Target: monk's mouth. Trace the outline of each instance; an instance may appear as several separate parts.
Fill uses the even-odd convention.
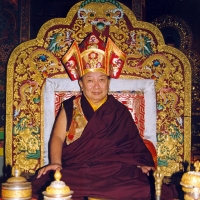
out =
[[[94,95],[100,95],[102,93],[100,92],[93,92]]]

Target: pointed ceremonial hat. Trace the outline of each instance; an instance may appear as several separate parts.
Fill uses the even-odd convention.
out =
[[[119,77],[126,58],[125,54],[118,48],[110,38],[108,38],[106,43],[105,43],[93,33],[91,33],[85,39],[78,47],[78,44],[75,40],[72,45],[62,58],[62,62],[71,80],[78,80],[84,75],[89,72],[101,72],[112,78],[117,78]]]

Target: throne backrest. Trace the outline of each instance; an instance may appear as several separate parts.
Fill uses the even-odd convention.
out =
[[[150,85],[154,85],[154,106],[148,105],[147,101],[152,98],[145,99],[145,126],[144,137],[150,138],[157,149],[158,159],[158,164],[168,175],[180,169],[180,163],[186,161],[190,162],[190,134],[191,118],[190,107],[191,95],[190,91],[191,87],[191,69],[190,64],[186,56],[178,50],[164,44],[164,40],[159,29],[149,23],[137,21],[131,10],[122,4],[115,1],[100,1],[96,0],[79,2],[72,7],[66,17],[51,20],[45,23],[41,28],[36,39],[31,40],[21,44],[15,48],[10,57],[8,64],[7,76],[6,111],[6,165],[18,165],[24,171],[32,173],[47,161],[47,142],[52,122],[46,119],[46,113],[50,107],[45,102],[47,86],[49,81],[61,78],[65,81],[70,81],[61,62],[61,58],[75,39],[79,43],[91,32],[97,33],[101,39],[105,41],[108,35],[122,51],[128,55],[123,69],[120,78],[123,82],[115,87],[119,80],[113,82],[113,86],[109,91],[135,90],[135,85],[141,84],[142,92],[149,91],[145,86],[149,84],[140,81],[151,81]],[[150,136],[146,135],[147,124],[151,124],[156,125],[150,131]],[[70,87],[77,87],[78,85],[66,82],[66,90],[73,91]],[[152,107],[155,112],[154,115],[146,117]],[[53,83],[54,88],[59,88],[59,83]],[[51,97],[46,97],[50,100],[54,99],[55,94]],[[155,122],[149,121],[155,118]],[[55,109],[52,110],[54,116]]]
[[[110,92],[114,97],[127,106],[133,117],[134,121],[135,121],[141,136],[144,139],[151,141],[156,148],[156,100],[155,85],[154,80],[148,79],[133,80],[131,79],[111,79],[110,88]],[[72,82],[69,78],[48,78],[45,83],[44,96],[44,164],[48,164],[48,143],[56,115],[62,101],[74,95],[80,95],[80,89],[77,81]]]

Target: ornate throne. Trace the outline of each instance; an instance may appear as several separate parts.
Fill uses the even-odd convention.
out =
[[[138,21],[131,10],[122,4],[116,1],[102,0],[88,0],[78,3],[73,6],[65,18],[59,18],[53,19],[45,23],[41,28],[36,38],[21,44],[15,48],[10,57],[7,70],[6,113],[6,165],[11,166],[18,165],[25,173],[34,173],[36,169],[48,163],[48,142],[56,113],[61,102],[73,94],[79,93],[78,83],[71,82],[61,62],[61,58],[69,48],[74,39],[79,43],[91,32],[96,32],[103,41],[109,36],[114,41],[121,50],[127,54],[127,59],[119,80],[112,80],[111,83],[110,91],[114,96],[127,105],[135,120],[141,135],[145,141],[151,141],[156,149],[157,153],[156,164],[159,170],[166,176],[170,176],[174,173],[182,170],[182,162],[190,162],[191,130],[191,66],[186,56],[180,51],[170,46],[165,45],[163,37],[158,28],[149,23]]]

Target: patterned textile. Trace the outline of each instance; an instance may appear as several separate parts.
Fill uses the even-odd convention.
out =
[[[141,136],[144,137],[145,123],[144,114],[145,116],[145,109],[144,94],[141,90],[141,92],[128,91],[125,91],[121,92],[112,92],[108,93],[111,94],[118,100],[122,103],[127,106],[136,124]],[[55,117],[60,107],[60,104],[65,100],[75,95],[76,96],[80,94],[79,92],[68,91],[66,92],[55,92]]]

